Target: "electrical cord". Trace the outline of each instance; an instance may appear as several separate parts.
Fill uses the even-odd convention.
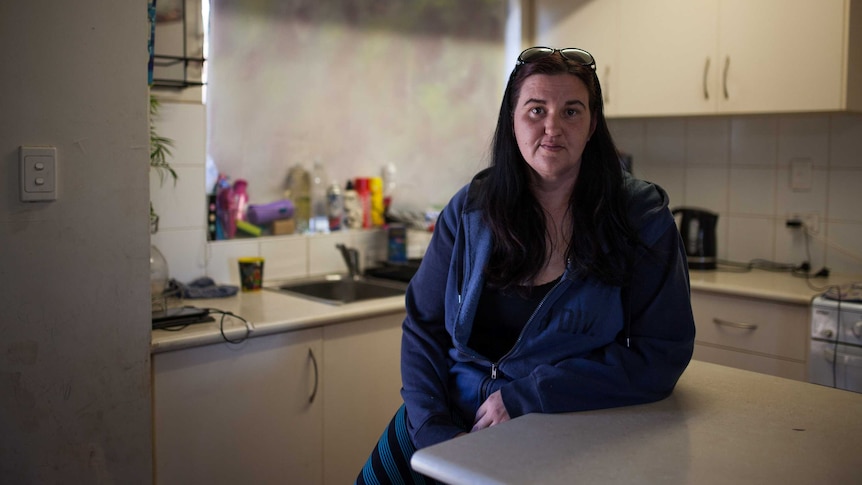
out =
[[[231,312],[213,308],[205,308],[210,313],[220,314],[219,323],[219,330],[222,337],[226,342],[233,344],[238,344],[243,342],[248,339],[254,329],[253,325],[249,321],[242,317]],[[231,339],[225,334],[224,327],[225,318],[229,316],[235,318],[243,322],[247,331],[241,338],[235,339]]]
[[[209,314],[216,314],[220,315],[219,322],[219,331],[224,341],[233,344],[238,344],[243,342],[248,339],[254,330],[253,324],[244,318],[231,312],[213,308],[202,308]],[[242,337],[234,339],[229,338],[225,332],[224,327],[226,317],[232,317],[242,321],[246,329],[246,333]],[[173,332],[184,330],[191,324],[187,323],[185,324],[159,328],[161,330]]]

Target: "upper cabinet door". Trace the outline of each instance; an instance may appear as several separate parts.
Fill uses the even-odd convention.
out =
[[[619,0],[535,0],[536,26],[536,44],[557,48],[576,47],[589,51],[596,60],[596,70],[602,87],[605,113],[610,115],[619,113],[619,68],[617,59],[619,47]]]
[[[673,115],[697,114],[715,111],[718,97],[718,0],[620,0],[620,30],[621,36],[619,56],[620,113],[627,116]]]
[[[847,77],[845,43],[847,25],[845,0],[721,0],[719,28],[720,48],[720,79],[721,99],[718,106],[720,112],[735,112],[739,113],[832,110],[844,109]]]

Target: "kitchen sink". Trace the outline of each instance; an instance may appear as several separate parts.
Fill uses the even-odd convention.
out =
[[[267,289],[334,305],[397,296],[405,294],[407,285],[401,282],[358,276],[352,276],[345,274],[332,274],[324,276],[287,282]]]

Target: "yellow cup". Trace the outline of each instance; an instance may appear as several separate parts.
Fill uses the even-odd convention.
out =
[[[260,290],[262,286],[263,274],[264,258],[258,257],[244,257],[238,259],[241,288],[244,292]]]

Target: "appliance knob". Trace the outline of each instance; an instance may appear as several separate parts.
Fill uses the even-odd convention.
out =
[[[852,331],[854,335],[858,338],[862,338],[862,320],[859,320],[854,323],[852,327]]]
[[[833,337],[833,333],[832,329],[828,328],[825,328],[820,331],[820,336],[823,338],[831,338]]]

